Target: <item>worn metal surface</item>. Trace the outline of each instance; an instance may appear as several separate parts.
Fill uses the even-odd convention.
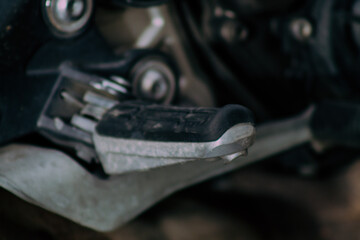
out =
[[[150,17],[150,24],[143,32],[137,40],[134,46],[136,48],[146,48],[153,47],[153,46],[159,39],[160,38],[165,26],[165,20],[161,11],[159,7],[153,7],[148,9],[148,13]]]
[[[124,175],[113,177],[107,180],[100,180],[88,173],[79,165],[66,155],[57,151],[49,150],[30,146],[16,145],[11,145],[0,150],[0,185],[11,192],[25,200],[70,219],[80,224],[99,231],[110,231],[133,218],[159,200],[179,189],[228,170],[231,165],[224,166],[224,161],[220,160],[210,162],[202,161],[197,161],[175,167],[171,166],[151,171]]]
[[[217,141],[196,143],[197,142],[168,142],[148,141],[121,139],[101,136],[95,133],[93,136],[96,149],[104,168],[105,172],[112,175],[119,174],[131,171],[141,171],[151,169],[157,167],[176,164],[183,164],[184,162],[226,156],[241,152],[242,153],[247,150],[254,141],[255,133],[254,127],[250,124],[238,124],[227,131]]]

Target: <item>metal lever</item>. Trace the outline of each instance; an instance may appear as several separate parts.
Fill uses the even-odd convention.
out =
[[[303,144],[311,142],[315,136],[319,141],[329,134],[328,130],[332,130],[331,136],[335,136],[336,130],[339,125],[335,122],[329,121],[332,114],[337,115],[340,119],[344,117],[343,112],[334,106],[328,105],[330,107],[322,108],[313,107],[303,114],[294,118],[262,125],[257,128],[257,139],[255,144],[250,148],[248,156],[225,164],[221,158],[215,158],[210,161],[193,161],[172,166],[165,166],[161,168],[129,174],[124,174],[105,180],[99,180],[66,155],[57,151],[21,145],[15,145],[0,149],[0,186],[29,202],[40,206],[74,221],[84,226],[101,231],[111,231],[130,220],[163,198],[176,191],[188,186],[264,159]],[[355,121],[358,114],[350,114],[346,119]],[[342,135],[349,139],[347,133],[358,133],[353,131],[345,131],[346,135]],[[94,102],[103,103],[103,101],[91,101]]]
[[[13,145],[0,150],[0,186],[29,202],[38,205],[87,227],[101,231],[111,231],[126,223],[157,202],[172,193],[185,187],[219,175],[279,153],[290,148],[310,141],[311,137],[309,124],[312,111],[308,111],[306,114],[292,119],[260,126],[257,130],[257,142],[250,148],[248,156],[237,159],[226,165],[220,157],[209,160],[190,161],[185,164],[170,165],[159,168],[155,168],[150,171],[144,171],[111,177],[105,181],[98,179],[86,171],[66,155],[57,151],[26,146]],[[120,161],[119,166],[125,167]]]

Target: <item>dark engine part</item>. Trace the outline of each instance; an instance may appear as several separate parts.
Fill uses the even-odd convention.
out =
[[[358,24],[356,19],[357,9],[359,5],[358,1],[322,1],[320,0],[315,2],[309,1],[303,9],[287,17],[288,19],[283,22],[283,28],[288,31],[288,36],[283,30],[283,42],[286,47],[283,51],[289,55],[295,64],[289,69],[289,73],[295,76],[301,72],[307,76],[312,83],[314,100],[318,100],[330,98],[351,99],[358,100],[357,93],[359,89],[356,79],[360,76],[357,65],[357,60],[359,53],[359,45],[357,42],[358,34],[356,29]]]
[[[120,56],[115,56],[95,30],[90,30],[72,42],[53,40],[42,46],[32,58],[31,62],[27,64],[27,70],[13,72],[1,75],[1,80],[7,83],[0,88],[0,129],[1,133],[0,144],[10,140],[33,132],[37,127],[39,117],[44,113],[48,113],[48,100],[55,97],[64,103],[64,99],[60,93],[68,86],[62,86],[63,66],[71,66],[71,69],[76,69],[79,73],[75,72],[75,77],[80,75],[80,83],[86,84],[94,81],[94,87],[99,91],[104,91],[108,94],[114,93],[108,85],[118,85],[122,78],[129,80],[129,85],[125,91],[126,99],[141,98],[158,103],[170,103],[177,98],[178,84],[178,72],[175,64],[167,55],[155,50],[141,50],[129,51]],[[73,111],[65,112],[70,109],[60,107],[56,113],[58,117],[71,115]],[[77,91],[83,88],[75,88],[75,97],[82,94]],[[145,88],[137,87],[144,81],[146,81]],[[49,117],[55,117],[54,112],[52,111]],[[25,120],[19,125],[19,119]],[[155,74],[149,76],[149,71]],[[67,77],[74,77],[71,73]]]
[[[358,100],[359,85],[357,80],[360,74],[357,66],[359,51],[358,1],[319,0],[315,1],[279,1],[268,3],[264,1],[207,1],[202,3],[187,1],[182,1],[179,5],[189,13],[184,20],[187,24],[198,45],[208,44],[208,51],[212,51],[225,65],[226,69],[235,75],[238,80],[250,91],[267,112],[267,116],[278,117],[295,114],[305,108],[312,102],[318,102],[325,99],[339,99]],[[259,120],[264,119],[264,115],[255,107],[245,104],[252,109]],[[203,62],[210,62],[207,57],[203,57]],[[220,88],[220,83],[219,79],[214,80]],[[195,27],[199,33],[193,32]],[[253,9],[247,12],[243,9]],[[202,10],[202,15],[196,12]],[[209,54],[200,52],[204,56]]]
[[[124,6],[141,7],[149,7],[158,5],[163,4],[169,1],[170,0],[108,0],[112,3],[116,5]]]
[[[346,100],[353,103],[359,102],[357,80],[359,76],[357,61],[358,50],[356,29],[357,24],[356,9],[358,5],[357,1],[282,1],[276,1],[274,5],[265,3],[265,1],[236,1],[216,0],[199,2],[189,1],[178,2],[179,11],[186,17],[182,19],[189,32],[203,66],[209,71],[209,77],[219,90],[220,99],[234,102],[233,90],[243,97],[235,100],[243,104],[253,111],[258,122],[265,122],[269,119],[287,117],[298,113],[314,103],[320,103],[329,99],[336,100]],[[332,151],[328,148],[315,150],[308,144],[275,159],[272,166],[290,166],[297,172],[311,163],[320,172],[329,170],[331,165],[337,169],[350,161],[357,155],[356,149],[342,148]],[[334,145],[355,147],[340,141],[331,129],[337,129],[330,122],[317,129],[316,134],[323,131],[318,138],[322,141],[326,138]],[[355,135],[349,134],[349,130],[341,126],[341,139],[346,139],[347,143],[351,142]],[[352,108],[346,116],[350,115],[348,122],[354,122],[356,108]],[[323,118],[331,122],[331,112],[329,108]],[[252,10],[247,12],[242,10],[247,7]],[[335,152],[337,157],[330,157]],[[294,158],[295,154],[302,157]],[[331,126],[325,131],[325,126]],[[243,94],[244,88],[247,95]],[[350,103],[341,104],[345,106]]]
[[[52,37],[43,20],[41,10],[41,5],[39,1],[15,0],[13,1],[0,1],[0,7],[1,11],[0,18],[0,73],[18,70],[23,71],[27,63],[38,48]]]
[[[55,36],[62,38],[68,38],[76,36],[80,34],[85,30],[88,25],[93,13],[94,5],[94,0],[43,0],[43,5],[42,10],[45,21],[49,28]]]
[[[331,37],[332,45],[334,47],[333,54],[335,63],[339,65],[339,70],[343,77],[347,79],[350,86],[353,90],[355,95],[360,89],[360,84],[358,80],[360,75],[359,67],[360,45],[360,1],[355,0],[353,1],[338,1],[334,3],[333,10],[334,14],[331,22],[333,25],[333,29]]]

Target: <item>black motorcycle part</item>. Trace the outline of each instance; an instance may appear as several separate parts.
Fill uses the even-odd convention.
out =
[[[116,5],[123,6],[140,7],[150,7],[160,5],[168,2],[170,0],[110,0],[110,2]]]
[[[253,123],[253,119],[249,110],[244,107],[237,105],[228,105],[220,109],[212,108],[186,108],[157,105],[149,105],[141,103],[125,103],[115,107],[107,113],[99,123],[97,127],[98,134],[110,137],[132,139],[141,140],[175,142],[208,142],[217,140],[229,129],[237,124],[246,123]]]

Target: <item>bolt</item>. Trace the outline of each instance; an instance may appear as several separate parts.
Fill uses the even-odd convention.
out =
[[[249,32],[247,27],[243,24],[234,20],[227,20],[223,22],[223,23],[220,30],[220,33],[223,39],[230,43],[234,43],[246,41],[247,40],[249,36]]]
[[[298,18],[300,19],[296,19],[291,22],[290,27],[292,33],[295,39],[296,39],[299,41],[305,41],[309,39],[312,36],[313,32],[313,27],[310,21],[306,19],[302,18]]]
[[[69,22],[81,18],[85,11],[85,4],[84,0],[57,0],[55,4],[55,16],[60,20]]]
[[[44,6],[44,13],[48,23],[57,36],[65,37],[69,37],[74,36],[80,32],[86,25],[91,17],[93,6],[93,0],[46,0]]]
[[[159,71],[155,69],[149,69],[144,73],[142,77],[140,87],[141,85],[141,94],[146,98],[151,100],[158,101],[162,100],[167,96],[168,90],[168,86],[167,81],[164,75]]]

